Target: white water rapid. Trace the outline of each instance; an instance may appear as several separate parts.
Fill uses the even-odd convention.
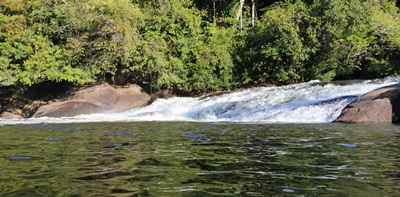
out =
[[[149,106],[120,113],[82,115],[74,117],[62,118],[38,118],[7,120],[0,120],[0,125],[19,124],[52,123],[95,122],[140,121],[194,121],[217,122],[265,123],[328,123],[333,121],[338,117],[345,106],[360,96],[368,92],[378,88],[400,82],[400,77],[386,77],[388,78],[349,83],[343,85],[331,83],[321,83],[317,81],[285,86],[273,87],[260,87],[248,89],[244,91],[212,96],[207,96],[195,98],[180,97],[176,97],[168,99],[159,99]]]

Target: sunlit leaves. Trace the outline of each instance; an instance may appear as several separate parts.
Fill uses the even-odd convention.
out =
[[[39,4],[44,8],[46,7],[45,2],[37,1],[32,1],[28,3],[20,1],[16,1],[6,5],[0,4],[2,9],[7,15],[0,14],[1,35],[0,40],[1,77],[0,75],[1,85],[5,86],[16,85],[28,86],[49,80],[58,82],[62,81],[66,81],[78,84],[83,84],[94,80],[78,68],[71,68],[68,60],[64,55],[65,51],[62,46],[55,45],[46,33],[51,32],[44,29],[46,23],[49,22],[49,28],[56,26],[52,21],[46,19],[53,19],[51,14],[42,15],[37,12],[28,12],[29,9],[33,9]],[[30,18],[27,18],[29,14],[32,14]],[[51,18],[42,17],[46,16]]]
[[[187,7],[179,1],[169,1],[170,5],[167,10],[163,8],[160,10],[147,7],[149,13],[146,18],[146,25],[141,30],[143,39],[140,45],[139,57],[135,57],[135,71],[138,75],[142,75],[141,80],[150,83],[155,89],[164,88],[176,88],[183,91],[202,91],[229,88],[232,84],[232,69],[233,65],[229,51],[230,49],[232,36],[228,29],[223,28],[219,29],[214,24],[202,21],[202,13],[194,7]]]
[[[364,76],[371,77],[364,74],[374,72],[376,77],[384,76],[397,73],[389,70],[390,65],[387,61],[393,51],[398,51],[399,25],[398,10],[393,1],[380,2],[352,0],[348,1],[340,0],[331,1],[323,0],[318,0],[307,3],[299,0],[288,2],[281,2],[269,7],[261,18],[260,27],[254,38],[253,48],[254,52],[252,71],[254,79],[259,81],[270,80],[285,83],[290,83],[313,79],[330,80],[339,75],[343,76],[351,74],[355,70],[363,70]]]
[[[235,17],[240,1],[154,0],[143,1],[133,0],[34,0],[30,1],[14,0],[0,0],[0,84],[5,85],[31,85],[45,81],[66,81],[78,84],[97,81],[104,81],[117,84],[136,83],[156,89],[174,88],[184,92],[199,92],[231,88],[238,85],[255,84],[267,82],[292,83],[314,79],[331,80],[338,76],[350,76],[355,72],[358,77],[376,77],[394,74],[399,74],[395,65],[399,64],[400,33],[399,10],[394,1],[326,0],[307,1],[303,0],[283,1],[257,1],[259,18],[254,28],[250,24],[250,1],[245,1],[244,12],[244,27],[240,32]]]

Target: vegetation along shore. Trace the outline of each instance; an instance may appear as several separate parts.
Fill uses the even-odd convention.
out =
[[[322,81],[375,78],[400,74],[400,1],[390,0],[272,0],[268,1],[254,0],[115,0],[0,0],[0,113],[18,109],[27,116],[41,105],[81,87],[107,83],[113,86],[125,86],[129,84],[137,84],[145,91],[150,94],[163,90],[173,90],[174,94],[183,95],[196,95],[207,92],[223,91],[264,84],[289,84],[317,79]]]

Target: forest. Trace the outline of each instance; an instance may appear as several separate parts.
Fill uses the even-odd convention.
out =
[[[135,83],[147,88],[150,92],[170,88],[185,94],[223,90],[265,84],[288,84],[314,80],[329,81],[334,80],[375,78],[400,74],[400,24],[399,1],[387,0],[145,0],[0,0],[0,89],[12,88],[24,91],[44,83],[78,85],[106,82],[115,85]]]

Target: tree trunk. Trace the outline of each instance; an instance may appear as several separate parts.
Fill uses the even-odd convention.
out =
[[[213,0],[213,21],[215,24],[216,20],[216,0]]]
[[[240,31],[242,31],[243,27],[243,16],[242,12],[244,3],[244,0],[240,0],[239,10],[238,8],[238,10],[236,19],[239,20],[240,18]]]
[[[236,18],[238,21],[242,16],[242,11],[244,3],[244,0],[240,0],[240,3]]]
[[[252,0],[252,26],[254,29],[255,25],[255,14],[256,16],[255,9],[255,0]]]

